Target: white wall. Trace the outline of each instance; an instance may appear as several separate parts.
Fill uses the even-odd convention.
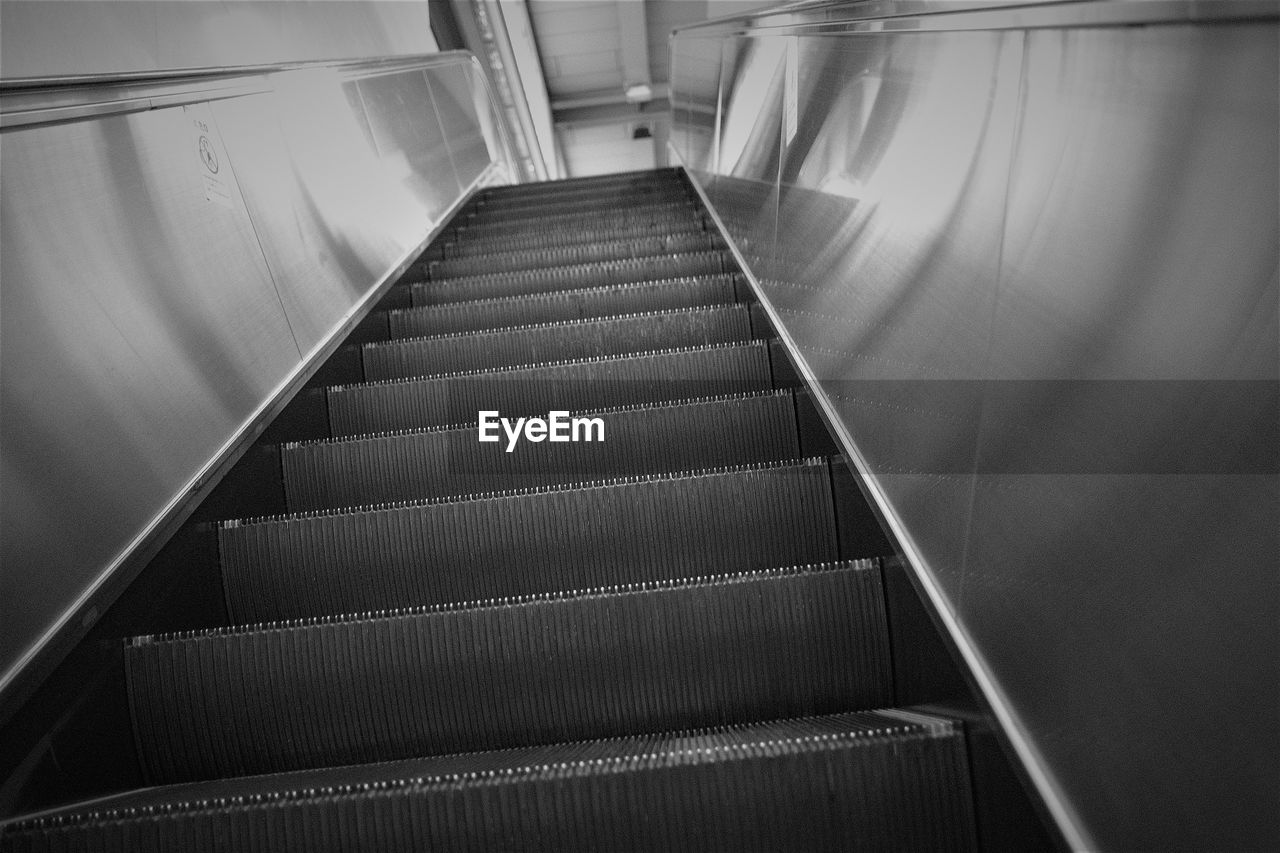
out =
[[[246,65],[311,60],[433,53],[438,49],[430,28],[427,0],[245,0],[226,2],[219,0],[0,0],[0,78],[35,77]]]

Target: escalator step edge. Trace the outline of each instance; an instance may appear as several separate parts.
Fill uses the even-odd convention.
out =
[[[910,712],[886,711],[839,714],[436,758],[153,790],[7,826],[0,835],[0,850],[24,853],[92,850],[113,853],[266,849],[323,851],[439,849],[477,852],[513,848],[548,851],[613,850],[759,851],[789,849],[824,850],[971,851],[976,847],[963,730],[950,720]]]

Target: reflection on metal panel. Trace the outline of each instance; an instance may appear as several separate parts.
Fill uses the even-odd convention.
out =
[[[988,375],[1001,380],[986,393],[967,560],[946,582],[1018,711],[1096,834],[1120,847],[1242,849],[1276,841],[1276,652],[1279,491],[1277,487],[1278,265],[1280,261],[1280,97],[1275,70],[1280,64],[1275,26],[1217,26],[1028,33],[1024,109],[1012,175]],[[1056,638],[1028,659],[998,639],[1023,632],[1038,600],[1037,634]],[[1123,804],[1097,782],[1125,792]],[[1194,823],[1173,819],[1195,808]],[[998,615],[981,602],[1000,600]]]
[[[983,12],[984,31],[963,15],[884,22],[840,22],[827,11],[797,11],[766,34],[744,22],[677,35],[674,90],[682,91],[680,58],[718,34],[725,62],[714,159],[678,107],[673,144],[712,204],[798,352],[941,616],[958,643],[1070,844],[1087,849],[1265,849],[1277,843],[1276,643],[1280,518],[1280,102],[1276,16],[1244,23],[1154,26],[1147,6],[1142,28],[1063,26],[1098,4],[1016,12],[1017,27]],[[1126,4],[1109,4],[1108,20],[1119,23]]]
[[[438,215],[460,190],[452,160],[438,120],[427,79],[421,71],[408,71],[359,80],[358,86],[380,159],[391,168],[403,174],[427,208]]]
[[[40,89],[4,99],[4,115],[20,118],[3,130],[0,313],[2,328],[0,455],[0,708],[12,700],[15,680],[38,654],[48,664],[102,612],[136,565],[129,561],[192,508],[206,478],[232,459],[262,419],[292,391],[385,282],[402,270],[465,191],[506,171],[506,163],[479,164],[474,143],[491,133],[505,159],[504,131],[487,103],[490,126],[482,131],[476,110],[454,110],[442,128],[427,84],[445,67],[452,69],[442,91],[467,78],[473,57],[457,54],[400,61],[389,75],[386,62],[313,66],[263,75],[219,76],[222,99],[200,104],[212,81],[201,78],[58,91],[50,101],[107,99],[86,119],[43,123]],[[184,104],[120,115],[110,112],[116,90],[129,99],[119,109],[136,109],[139,96]],[[448,151],[456,139],[459,150],[471,150],[467,185],[458,182]]]
[[[467,65],[467,80],[476,117],[484,143],[487,156],[496,176],[494,183],[507,183],[517,181],[520,173],[520,168],[516,153],[503,128],[503,121],[499,106],[489,88],[488,81],[477,61]]]
[[[4,78],[139,72],[184,68],[223,68],[259,64],[420,54],[437,51],[426,4],[386,0],[327,0],[323,2],[279,2],[275,0],[237,0],[229,3],[185,0],[61,0],[5,0],[0,7],[0,71]]]
[[[687,167],[693,171],[710,168],[716,113],[720,71],[720,39],[683,38],[674,42],[672,50],[673,81],[678,81],[678,86],[673,85],[669,95],[673,120],[673,134],[679,133],[678,139],[673,135],[672,143],[681,153]]]
[[[173,499],[295,365],[299,357],[232,176],[222,184],[232,193],[229,205],[207,199],[197,137],[186,109],[173,109],[5,133],[0,158],[4,178],[0,240],[2,342],[3,492],[0,660],[6,670]]]
[[[478,177],[491,162],[491,156],[482,133],[468,66],[454,65],[432,70],[430,81],[440,123],[445,130],[450,150],[460,183],[465,186]]]

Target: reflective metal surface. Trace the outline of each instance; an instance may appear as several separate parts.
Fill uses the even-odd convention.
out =
[[[0,6],[0,76],[5,78],[83,74],[94,75],[200,67],[240,67],[255,64],[419,54],[437,51],[425,5],[391,0],[331,0],[321,3],[278,2],[274,0],[238,0],[234,3],[182,0],[65,0],[5,0]]]
[[[1280,600],[1280,283],[1280,50],[1274,6],[1222,3],[1211,15],[1259,19],[1188,26],[1197,4],[1162,4],[1177,23],[1140,27],[1062,26],[1123,20],[1126,8],[1151,25],[1152,4],[1082,3],[945,26],[906,15],[887,25],[917,33],[877,32],[876,10],[855,3],[822,19],[802,5],[787,20],[745,19],[676,36],[677,57],[718,37],[724,59],[712,151],[677,109],[674,142],[796,350],[874,497],[1069,845],[1082,850],[1271,849],[1279,844],[1277,742]],[[673,99],[705,88],[702,78],[684,82],[676,59]]]
[[[102,598],[163,527],[189,509],[206,476],[234,456],[268,411],[297,386],[352,322],[355,313],[407,264],[451,210],[478,186],[510,175],[509,144],[470,55],[454,54],[411,61],[344,63],[218,81],[218,101],[199,102],[210,80],[103,84],[83,92],[4,91],[3,113],[24,119],[6,126],[0,146],[0,242],[0,417],[0,707],[11,701],[13,681],[37,655],[83,630],[110,602]],[[45,108],[98,102],[109,111],[112,94],[125,94],[124,110],[143,98],[176,98],[184,105],[40,124]]]

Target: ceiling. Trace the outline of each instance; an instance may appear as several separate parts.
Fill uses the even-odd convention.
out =
[[[772,4],[737,0],[526,0],[547,91],[562,162],[568,176],[667,166],[666,146],[670,125],[668,101],[668,37],[674,28],[733,13]],[[639,90],[628,101],[627,87],[648,86],[648,100],[639,100]]]

